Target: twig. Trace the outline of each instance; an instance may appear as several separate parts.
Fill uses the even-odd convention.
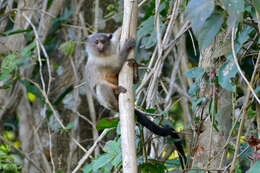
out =
[[[45,101],[48,105],[52,111],[54,116],[62,128],[63,129],[65,130],[66,128],[64,124],[62,122],[58,116],[57,112],[56,111],[50,102],[46,93],[43,92],[43,91],[37,83],[28,78],[24,77],[24,79],[28,81],[37,87],[43,96],[45,100]],[[79,143],[72,135],[68,133],[69,137],[75,142],[77,146],[83,150],[85,152],[87,152],[87,150],[81,145]]]
[[[189,35],[190,35],[193,47],[194,51],[194,55],[197,56],[197,53],[196,48],[192,34],[190,30],[188,30]]]
[[[30,19],[23,13],[24,18],[26,19],[28,23],[32,26],[36,39],[36,44],[38,59],[39,65],[40,77],[42,85],[43,91],[46,92],[46,89],[44,80],[42,70],[42,64],[40,52],[39,39],[38,34],[35,27],[32,23]]]
[[[50,156],[52,167],[52,172],[55,173],[55,169],[56,171],[55,166],[52,153],[52,136],[50,132],[49,126],[48,126],[49,140],[49,148]]]
[[[83,157],[82,157],[78,163],[77,167],[72,171],[72,173],[76,173],[81,167],[86,160],[87,160],[90,155],[95,149],[97,145],[103,138],[107,133],[109,130],[112,130],[110,129],[105,129],[98,138],[97,138],[92,146],[88,151],[88,153],[87,151]]]
[[[234,61],[237,67],[238,71],[248,86],[250,90],[257,101],[259,105],[260,104],[260,100],[259,99],[254,91],[254,90],[251,85],[246,78],[243,73],[240,67],[237,59],[235,50],[234,45],[234,37],[236,30],[235,32],[235,27],[233,27],[232,30],[232,36],[233,36],[231,44],[232,44],[232,52],[234,59]],[[258,66],[254,67],[257,68],[257,67]],[[253,78],[253,75],[252,76]]]
[[[31,163],[32,163],[33,166],[42,173],[44,173],[44,171],[40,168],[39,168],[35,162],[28,157],[26,153],[25,153],[21,150],[16,147],[10,142],[7,140],[1,135],[0,134],[0,139],[4,142],[11,146],[11,147],[17,151]]]
[[[51,74],[51,70],[50,66],[49,57],[43,45],[40,40],[38,33],[36,30],[35,26],[34,26],[29,18],[23,13],[23,15],[27,21],[32,27],[34,31],[36,39],[36,43],[38,52],[38,59],[40,66],[40,71],[41,79],[43,87],[44,93],[45,91],[45,85],[42,73],[41,62],[40,55],[39,44],[43,52],[46,59],[48,72],[49,82],[48,80],[47,95],[48,95],[50,89],[52,78]]]
[[[255,94],[251,86],[253,83],[257,69],[260,58],[260,51],[258,55],[259,55],[255,66],[254,71],[251,78],[250,85],[249,83],[243,74],[239,66],[236,55],[234,45],[234,37],[236,32],[235,30],[235,26],[233,26],[232,31],[232,36],[231,40],[232,52],[234,59],[234,60],[241,75],[248,85],[249,87],[247,91],[247,95],[243,105],[243,111],[241,120],[240,125],[238,132],[236,143],[235,151],[233,160],[231,165],[230,172],[233,173],[235,168],[235,165],[239,148],[240,142],[240,138],[242,131],[245,120],[247,110],[248,106],[248,104],[250,96],[250,92],[251,90],[253,95]],[[254,98],[258,99],[257,97]]]

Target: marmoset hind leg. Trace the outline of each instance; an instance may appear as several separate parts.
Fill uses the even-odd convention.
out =
[[[96,85],[95,90],[96,88],[96,95],[99,102],[105,107],[116,112],[118,112],[118,100],[117,98],[118,96],[121,92],[124,93],[126,92],[126,89],[124,87],[115,85],[110,83],[104,82],[105,83],[100,83]]]

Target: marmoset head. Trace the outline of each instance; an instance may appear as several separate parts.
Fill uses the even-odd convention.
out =
[[[109,55],[111,47],[111,42],[112,34],[99,33],[95,33],[95,34],[90,35],[87,40],[86,45],[86,50],[88,54],[93,55],[99,57],[105,56]]]

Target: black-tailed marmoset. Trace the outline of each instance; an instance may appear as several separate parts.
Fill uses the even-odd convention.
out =
[[[101,33],[96,33],[89,36],[86,42],[86,50],[88,54],[88,59],[87,64],[85,70],[85,76],[88,86],[89,86],[93,96],[98,100],[98,102],[106,108],[113,111],[118,112],[118,96],[120,92],[126,92],[126,89],[118,85],[118,75],[123,65],[127,58],[129,51],[135,47],[135,39],[131,38],[126,41],[120,50],[119,44],[121,35],[121,29],[117,29],[113,34]],[[172,138],[176,139],[175,144],[179,154],[182,167],[183,169],[186,162],[186,159],[182,144],[179,136],[174,129],[168,126],[161,127],[156,124],[149,119],[141,112],[136,109],[135,114],[138,122],[147,128],[155,134],[162,136],[166,136],[170,135]]]

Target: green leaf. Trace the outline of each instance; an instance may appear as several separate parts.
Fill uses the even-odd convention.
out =
[[[67,124],[65,128],[65,130],[69,130],[73,128],[74,127],[74,123],[72,122],[71,122]]]
[[[188,19],[191,20],[192,29],[196,35],[199,33],[203,25],[206,20],[212,13],[214,9],[215,5],[214,1],[212,0],[191,0],[187,6],[185,13],[186,14]]]
[[[141,39],[142,39],[142,43],[145,48],[148,49],[154,46],[156,43],[157,42],[156,37],[157,31],[155,30],[154,23],[154,16],[151,16],[142,23],[139,28],[140,28],[137,32],[137,37]],[[160,23],[160,31],[162,32],[165,26],[166,25],[161,22]]]
[[[188,91],[188,94],[194,96],[192,95],[196,95],[198,88],[198,82],[194,82],[190,87]]]
[[[85,165],[81,170],[84,172],[82,173],[90,173],[92,171],[94,162],[93,162],[89,164],[88,163],[86,164]]]
[[[113,16],[115,12],[114,11],[110,11],[107,15],[104,16],[104,20],[105,19],[109,18]]]
[[[36,47],[36,43],[34,42],[33,42],[24,48],[22,48],[21,53],[22,56],[25,57],[31,54],[31,51]]]
[[[165,165],[167,169],[169,169],[175,167],[179,167],[181,165],[179,159],[175,158],[175,159],[166,160]]]
[[[243,25],[242,31],[240,32],[237,39],[237,43],[239,48],[235,51],[238,52],[238,50],[242,47],[245,42],[249,40],[250,36],[248,35],[255,29],[252,27],[247,25]]]
[[[112,165],[116,167],[120,166],[120,164],[122,161],[122,153],[119,154],[113,159],[111,163],[112,163]]]
[[[96,159],[93,165],[93,170],[95,171],[109,163],[113,158],[113,156],[109,154],[105,154],[101,155],[97,160]]]
[[[221,14],[217,13],[213,13],[206,21],[203,26],[198,35],[199,35],[199,44],[202,49],[204,49],[208,47],[208,46],[214,38],[215,37],[224,21],[224,17]]]
[[[16,56],[15,54],[9,54],[8,56],[4,58],[2,62],[1,67],[3,71],[7,71],[10,72],[17,69]]]
[[[116,127],[117,127],[118,121],[119,123],[119,118],[112,118],[114,119],[108,118],[102,118],[102,119],[98,121],[96,126],[97,130],[102,130],[107,128]]]
[[[248,173],[259,173],[260,167],[260,159],[258,159],[249,170]]]
[[[254,91],[255,91],[256,95],[260,90],[260,86],[257,86]]]
[[[218,82],[221,86],[221,87],[230,91],[235,91],[235,87],[231,85],[231,78],[235,77],[235,76],[238,71],[236,66],[234,62],[228,60],[228,61],[221,65],[219,69],[218,70],[218,75],[217,73],[218,78]]]
[[[32,94],[36,95],[37,98],[40,99],[41,103],[44,103],[45,102],[44,98],[38,88],[26,80],[20,80],[20,81],[26,88],[27,92],[31,92]]]
[[[204,102],[205,102],[206,98],[204,97],[200,97],[202,98],[196,99],[197,100],[192,99],[192,110],[196,110],[195,109],[197,106],[198,105]]]
[[[10,30],[3,33],[1,34],[8,36],[16,34],[25,33],[30,32],[33,30],[31,29],[20,29],[16,30]]]
[[[67,57],[68,56],[72,54],[74,50],[76,44],[77,43],[73,41],[69,41],[67,42],[66,42],[60,45],[59,49],[61,49],[64,53]]]
[[[65,9],[64,11],[64,15],[56,18],[53,18],[52,21],[53,23],[61,21],[65,21],[75,12],[72,10]]]
[[[121,149],[119,144],[115,141],[111,141],[113,140],[109,141],[108,141],[103,149],[104,151],[110,154],[115,155],[119,155],[117,154],[121,153]]]
[[[189,78],[196,78],[197,81],[197,79],[201,79],[201,78],[204,74],[205,73],[204,69],[203,69],[199,67],[194,67],[196,68],[193,68],[188,71],[184,73],[185,76]]]
[[[6,80],[9,76],[10,74],[11,73],[7,71],[3,71],[5,72],[0,73],[0,81]]]
[[[221,0],[223,5],[224,5],[225,8],[228,12],[229,16],[233,17],[232,18],[232,19],[239,20],[239,21],[242,20],[242,14],[244,10],[244,0]]]
[[[139,165],[139,167],[141,170],[141,172],[154,173],[164,173],[166,171],[166,167],[161,163],[159,161],[150,159],[147,163],[143,163]]]
[[[259,15],[260,13],[260,1],[258,0],[253,0],[252,2],[255,8],[258,13]]]

